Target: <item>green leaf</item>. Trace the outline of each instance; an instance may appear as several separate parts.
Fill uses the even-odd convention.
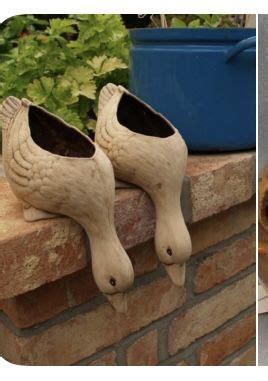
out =
[[[55,113],[65,121],[75,127],[82,131],[84,128],[83,124],[77,112],[75,111],[73,111],[66,107],[65,107],[58,109]]]
[[[177,17],[173,17],[171,21],[171,27],[178,28],[185,28],[186,26],[185,22]]]
[[[54,88],[52,93],[54,98],[57,100],[58,104],[66,105],[70,105],[75,103],[78,102],[78,97],[73,95],[72,90],[72,89],[69,83],[64,83],[63,81],[59,81],[58,85]]]
[[[127,65],[120,59],[116,57],[112,57],[108,58],[108,57],[104,55],[102,56],[95,57],[91,60],[88,60],[87,63],[94,72],[95,77],[96,76],[100,76],[113,71],[117,69],[126,69]]]
[[[79,115],[82,120],[86,119],[87,121],[88,117],[88,114],[92,107],[92,101],[91,101],[87,98],[83,96],[81,96],[79,97],[78,106],[78,111]]]
[[[198,19],[196,19],[192,21],[188,24],[188,27],[192,28],[196,28],[200,27],[200,20]]]
[[[78,95],[84,96],[90,99],[94,100],[96,96],[96,86],[94,82],[92,81],[89,82],[85,84],[81,84],[77,90],[75,90],[73,94]]]
[[[212,14],[211,21],[211,26],[215,28],[219,26],[221,22],[221,17],[218,15],[214,14],[213,16]]]
[[[68,67],[65,72],[64,77],[67,81],[69,78],[69,80],[73,79],[79,84],[84,83],[88,81],[93,78],[93,72],[91,68],[84,66],[78,66],[76,67]]]
[[[211,16],[208,14],[197,14],[197,16],[202,20],[206,22],[204,23],[210,24],[211,20]]]
[[[95,82],[93,78],[93,74],[92,69],[84,66],[80,66],[76,67],[68,67],[66,70],[64,75],[61,80],[62,85],[66,87],[71,87],[72,95],[73,97],[84,96],[90,99],[95,99],[96,95],[96,86]]]
[[[43,104],[50,95],[54,86],[54,82],[53,78],[47,77],[41,77],[40,80],[34,80],[33,83],[29,84],[27,88],[27,95],[37,104]]]
[[[48,29],[48,33],[52,36],[60,36],[61,34],[68,33],[74,33],[77,31],[76,30],[73,25],[77,25],[77,21],[70,19],[59,19],[55,18],[57,19],[51,19],[50,22],[50,26]]]
[[[94,131],[96,127],[96,120],[94,119],[90,119],[87,123],[86,125],[87,129],[92,130]]]

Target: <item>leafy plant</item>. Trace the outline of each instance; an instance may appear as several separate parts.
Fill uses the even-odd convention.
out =
[[[128,79],[128,54],[129,42],[127,32],[118,15],[68,15],[64,18],[55,18],[48,20],[40,20],[31,15],[17,16],[8,20],[1,26],[0,33],[0,102],[10,94],[19,98],[26,97],[35,103],[62,117],[68,122],[85,132],[94,127],[96,118],[98,94],[102,86],[110,80],[127,87]]]
[[[215,28],[222,27],[220,28],[229,27],[243,27],[245,23],[245,15],[238,15],[216,14],[180,14],[178,15],[152,15],[151,19],[152,21],[151,26],[163,27],[190,28],[197,28],[202,27],[211,28]]]
[[[177,16],[171,19],[171,27],[187,27],[191,28],[206,27],[210,28],[227,27],[237,27],[237,20],[233,17],[229,15],[219,14],[199,14],[195,15],[188,15],[191,17],[179,17]],[[189,16],[187,15],[181,15],[184,16]]]

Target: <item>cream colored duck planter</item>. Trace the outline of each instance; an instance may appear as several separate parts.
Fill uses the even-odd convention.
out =
[[[112,84],[108,84],[102,89],[99,100],[99,108],[95,139],[111,160],[117,178],[137,185],[145,190],[150,196],[155,205],[156,213],[156,223],[155,242],[156,252],[160,260],[164,265],[172,281],[177,285],[183,285],[185,278],[185,264],[191,253],[191,240],[181,210],[180,197],[187,158],[187,146],[178,132],[164,117],[157,113],[150,107],[122,87]]]
[[[23,201],[24,209],[24,217],[28,221],[54,217],[54,213],[69,216],[81,224],[86,231],[90,239],[93,274],[98,287],[107,297],[113,306],[120,312],[126,309],[125,291],[133,284],[134,274],[131,262],[120,243],[115,229],[114,220],[115,183],[112,165],[103,151],[87,137],[61,119],[25,99],[19,100],[10,96],[3,104],[0,112],[3,128],[3,160],[5,172],[11,187],[17,198]]]

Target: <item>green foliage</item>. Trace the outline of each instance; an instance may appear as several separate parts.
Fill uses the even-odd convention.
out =
[[[9,19],[3,23],[0,27],[0,52],[7,52],[16,42],[18,38],[33,32],[35,29],[35,27],[43,28],[49,23],[45,20],[39,20],[30,15],[28,16],[17,16]]]
[[[177,17],[173,17],[171,21],[171,27],[178,28],[183,28],[187,27],[186,23],[181,18]]]
[[[118,15],[69,15],[62,19],[39,20],[32,16],[17,16],[8,20],[0,28],[0,102],[10,94],[19,98],[26,97],[35,103],[43,106],[83,131],[94,128],[95,122],[89,120],[89,116],[96,119],[97,102],[100,89],[105,83],[112,81],[127,86],[128,80],[128,56],[129,42],[127,32]]]
[[[197,28],[202,27],[209,28],[240,27],[242,22],[241,17],[236,17],[231,15],[221,14],[196,14],[194,15],[174,15],[171,20],[170,25],[171,27],[182,28]]]

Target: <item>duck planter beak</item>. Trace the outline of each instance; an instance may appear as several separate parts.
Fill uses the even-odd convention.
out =
[[[60,118],[25,99],[21,100],[13,97],[8,97],[1,106],[0,115],[4,130],[3,139],[3,162],[6,175],[12,190],[23,203],[24,209],[24,216],[27,221],[34,221],[39,219],[55,217],[55,215],[65,215],[77,221],[85,229],[90,240],[93,275],[101,292],[106,293],[112,293],[116,291],[125,292],[133,283],[134,274],[131,262],[119,241],[115,228],[114,219],[115,183],[113,169],[110,161],[103,151],[90,139],[79,131],[66,123]],[[115,273],[117,278],[116,290],[110,282]],[[119,296],[116,303],[119,307]],[[120,311],[124,308],[120,304]]]
[[[107,294],[105,295],[108,300],[115,310],[120,313],[126,313],[127,311],[127,294],[125,293],[116,293],[118,294],[109,295]]]
[[[185,263],[191,254],[191,240],[181,210],[180,197],[187,159],[187,147],[181,136],[171,123],[145,103],[133,95],[121,86],[117,86],[113,84],[108,84],[101,91],[99,99],[98,119],[96,128],[95,139],[98,144],[110,158],[117,178],[126,182],[135,184],[146,191],[155,205],[156,215],[155,248],[159,259],[165,266],[168,274],[173,282],[180,286],[184,283],[185,275]]]
[[[169,276],[171,280],[176,286],[181,287],[184,285],[185,281],[185,276],[186,268],[185,264],[173,264],[169,265],[164,265],[167,273]]]

